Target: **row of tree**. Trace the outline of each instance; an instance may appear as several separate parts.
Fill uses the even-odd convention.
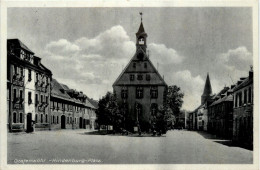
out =
[[[176,118],[180,113],[180,109],[183,103],[183,100],[184,94],[181,90],[179,86],[173,85],[174,86],[169,86],[168,89],[166,97],[166,101],[164,105],[158,107],[158,109],[157,114],[152,117],[151,129],[154,131],[160,131],[166,133],[166,132],[168,128],[167,127],[171,126],[175,123],[176,119]],[[108,93],[100,99],[98,105],[98,109],[96,110],[97,120],[98,125],[104,125],[107,129],[108,125],[112,125],[113,126],[113,130],[117,132],[122,130],[125,126],[124,125],[126,118],[125,112],[123,110],[124,108],[118,104],[116,97],[116,95],[110,92],[106,92]]]

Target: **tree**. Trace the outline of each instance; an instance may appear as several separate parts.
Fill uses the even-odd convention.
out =
[[[122,125],[123,116],[120,108],[116,100],[116,95],[110,92],[106,92],[108,93],[100,99],[99,102],[99,106],[96,112],[97,116],[97,121],[99,125],[113,125],[114,129],[115,130],[119,129]]]
[[[183,103],[183,101],[184,93],[182,92],[181,91],[180,87],[179,87],[175,85],[171,85],[173,86],[169,86],[168,89],[166,100],[166,107],[171,109],[173,113],[173,115],[178,116],[180,112],[180,109]]]

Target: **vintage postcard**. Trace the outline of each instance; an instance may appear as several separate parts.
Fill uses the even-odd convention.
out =
[[[259,99],[258,20],[258,1],[254,0],[246,2],[240,1],[133,1],[35,1],[2,1],[1,6],[1,154],[1,169],[147,169],[259,169]]]

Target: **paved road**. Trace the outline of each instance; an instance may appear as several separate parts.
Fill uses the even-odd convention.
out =
[[[228,164],[243,163],[252,163],[253,159],[253,153],[252,151],[237,147],[231,147],[215,142],[211,139],[208,139],[196,132],[188,131],[180,131],[176,130],[167,132],[166,137],[137,137],[117,136],[87,135],[85,134],[86,130],[61,130],[57,131],[40,131],[32,134],[20,133],[8,133],[8,163],[22,163],[23,160],[29,160],[31,164],[36,160],[41,163],[62,163],[59,161],[71,161],[69,163],[80,163],[79,160],[86,161],[83,163],[104,163],[108,164],[112,163],[143,164],[199,164],[205,163],[210,164],[230,163]]]

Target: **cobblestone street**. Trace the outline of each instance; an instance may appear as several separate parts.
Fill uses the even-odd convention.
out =
[[[114,163],[124,164],[122,163],[132,164],[130,163],[141,164],[199,164],[203,163],[212,164],[219,164],[252,163],[253,159],[253,152],[239,147],[231,147],[221,144],[221,141],[216,142],[215,140],[205,137],[206,135],[193,131],[177,130],[168,131],[166,135],[162,137],[135,137],[125,136],[103,135],[91,135],[85,134],[86,130],[61,130],[57,131],[39,131],[31,134],[21,133],[8,133],[8,164],[19,163],[23,163],[23,160],[37,160],[44,164],[61,163],[60,161],[67,159],[68,163],[82,163],[77,161],[84,161],[83,163],[103,163],[107,164]]]

